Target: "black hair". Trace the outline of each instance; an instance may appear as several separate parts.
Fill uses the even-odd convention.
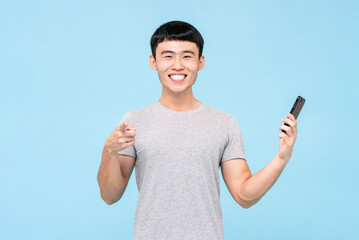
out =
[[[187,41],[194,42],[197,46],[199,50],[199,57],[201,57],[204,43],[202,36],[196,28],[190,24],[182,21],[171,21],[161,25],[153,34],[150,41],[152,54],[156,59],[156,49],[159,43],[169,40],[174,40]]]

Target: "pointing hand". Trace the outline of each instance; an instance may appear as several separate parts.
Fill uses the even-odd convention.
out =
[[[135,144],[136,129],[130,124],[126,123],[128,122],[123,122],[116,127],[105,142],[105,146],[112,152],[117,152],[125,149]]]

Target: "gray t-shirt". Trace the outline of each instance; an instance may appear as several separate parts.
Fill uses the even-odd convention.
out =
[[[222,212],[220,204],[220,191],[219,168],[221,162],[236,158],[245,158],[242,136],[240,128],[236,121],[231,115],[210,106],[202,102],[200,106],[190,111],[175,111],[167,108],[158,101],[142,109],[127,112],[120,123],[126,121],[136,128],[135,145],[118,152],[119,154],[128,155],[136,158],[135,165],[136,181],[139,193],[134,222],[134,240],[218,240],[223,239],[223,227]]]

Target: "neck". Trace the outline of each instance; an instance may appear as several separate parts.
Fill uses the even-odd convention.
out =
[[[167,95],[162,92],[161,98],[159,100],[160,103],[167,108],[176,111],[189,111],[194,109],[200,106],[201,102],[194,98],[193,94],[183,95],[177,94],[179,95]]]

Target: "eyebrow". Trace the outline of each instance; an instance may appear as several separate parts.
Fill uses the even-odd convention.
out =
[[[167,50],[165,50],[161,52],[161,55],[165,54],[169,54],[167,53],[171,54],[175,54],[175,52],[173,51]],[[190,50],[186,50],[181,52],[183,54],[188,53],[194,55],[196,54],[192,51]]]

